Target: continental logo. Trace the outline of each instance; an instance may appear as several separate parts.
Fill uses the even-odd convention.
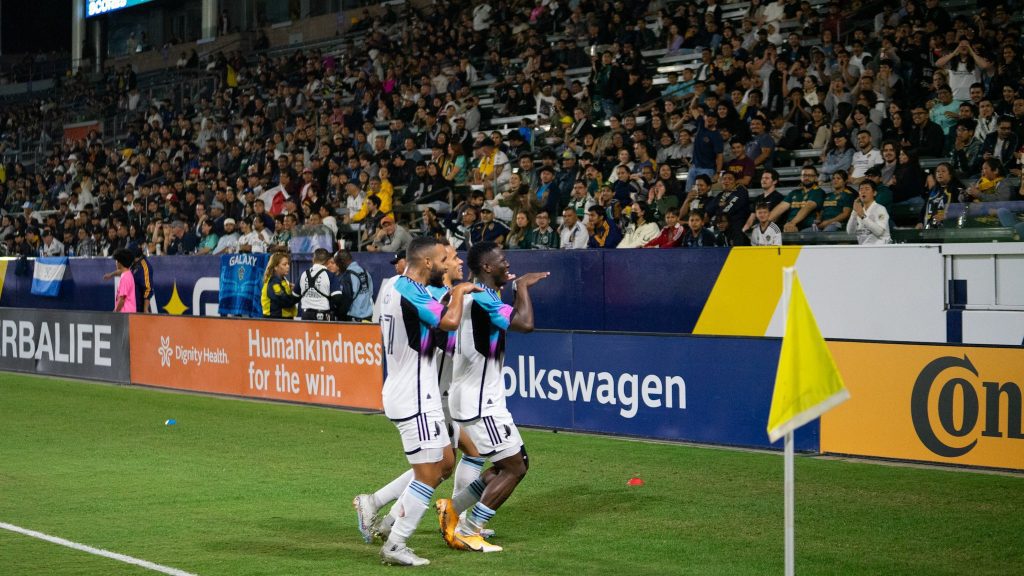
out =
[[[925,447],[938,456],[952,458],[963,456],[975,448],[980,438],[1004,438],[1014,440],[1024,439],[1022,427],[1022,391],[1020,385],[1011,381],[989,380],[990,375],[981,375],[966,353],[962,358],[950,356],[937,358],[926,365],[919,374],[913,388],[911,400],[912,422],[917,435]]]

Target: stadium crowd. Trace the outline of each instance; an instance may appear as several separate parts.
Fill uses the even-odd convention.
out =
[[[177,67],[216,77],[210,90],[170,101],[149,100],[130,67],[112,68],[98,83],[73,75],[55,95],[0,109],[3,134],[44,135],[47,153],[32,165],[13,163],[0,167],[0,254],[106,256],[131,245],[149,255],[268,251],[298,236],[327,236],[359,249],[398,252],[417,235],[446,236],[457,248],[491,240],[510,248],[560,249],[734,245],[781,242],[783,232],[844,230],[863,243],[888,243],[896,214],[908,214],[907,227],[929,228],[962,225],[967,215],[986,225],[1016,227],[1024,188],[1019,184],[1024,148],[1024,87],[1020,34],[1013,3],[982,0],[968,14],[954,17],[936,1],[821,3],[806,0],[750,1],[737,18],[723,18],[730,4],[574,0],[569,2],[437,2],[431,11],[367,15],[353,28],[360,41],[334,53],[310,48],[275,57],[266,52],[182,56]],[[125,133],[67,141],[47,130],[62,125],[62,101],[129,120]],[[790,187],[780,175],[791,164],[798,166],[799,182]]]

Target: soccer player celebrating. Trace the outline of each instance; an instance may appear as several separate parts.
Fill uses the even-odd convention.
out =
[[[503,548],[487,543],[482,534],[485,526],[523,478],[528,470],[528,458],[520,435],[506,406],[502,373],[506,331],[531,332],[534,326],[534,317],[529,288],[548,276],[547,272],[526,274],[515,280],[515,306],[504,304],[496,293],[513,277],[508,273],[509,265],[501,248],[493,242],[480,242],[469,248],[468,263],[480,291],[461,296],[463,315],[459,329],[449,401],[452,420],[460,423],[481,455],[493,461],[492,467],[450,500],[439,500],[437,506],[446,543],[453,548],[495,553]],[[453,290],[452,305],[459,301]]]
[[[464,454],[455,469],[453,495],[463,490],[479,477],[485,461],[470,440],[467,433],[451,420],[448,402],[449,388],[451,383],[456,331],[434,330],[436,364],[446,426],[453,441]],[[360,531],[368,544],[375,537],[386,541],[397,518],[398,507],[393,507],[388,514],[381,516],[376,513],[387,504],[397,499],[413,479],[415,473],[410,469],[372,494],[360,494],[352,501],[357,513]],[[464,281],[463,262],[454,248],[445,238],[439,240],[447,252],[447,261],[445,273],[440,283],[425,286],[433,298],[444,305],[449,305],[449,297],[453,284]],[[494,532],[488,530],[485,536]]]
[[[433,329],[454,330],[461,324],[462,306],[445,307],[430,296],[425,285],[439,283],[445,271],[448,253],[434,238],[416,238],[407,247],[407,272],[389,287],[383,297],[380,322],[388,370],[382,393],[385,414],[398,428],[406,456],[412,467],[414,477],[398,499],[399,514],[381,551],[383,563],[411,566],[427,565],[430,561],[417,556],[405,543],[415,530],[432,498],[434,489],[452,472],[454,457],[442,409],[434,356]],[[452,301],[461,302],[464,296],[482,290],[472,283],[464,283],[452,288]]]

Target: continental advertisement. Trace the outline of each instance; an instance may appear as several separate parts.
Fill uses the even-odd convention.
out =
[[[381,410],[382,360],[379,326],[369,324],[309,323],[301,322],[133,315],[130,319],[131,381],[136,384],[237,396],[376,410]]]
[[[821,421],[820,446],[822,452],[985,467],[1024,470],[1024,442],[1022,388],[1024,381],[1024,348],[886,344],[851,342],[829,342],[830,348],[851,395],[851,399],[825,415]]]

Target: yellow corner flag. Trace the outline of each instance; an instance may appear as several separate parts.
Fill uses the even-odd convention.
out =
[[[849,393],[844,384],[815,320],[794,270],[783,339],[767,428],[770,440],[774,442],[818,417],[849,398]]]

